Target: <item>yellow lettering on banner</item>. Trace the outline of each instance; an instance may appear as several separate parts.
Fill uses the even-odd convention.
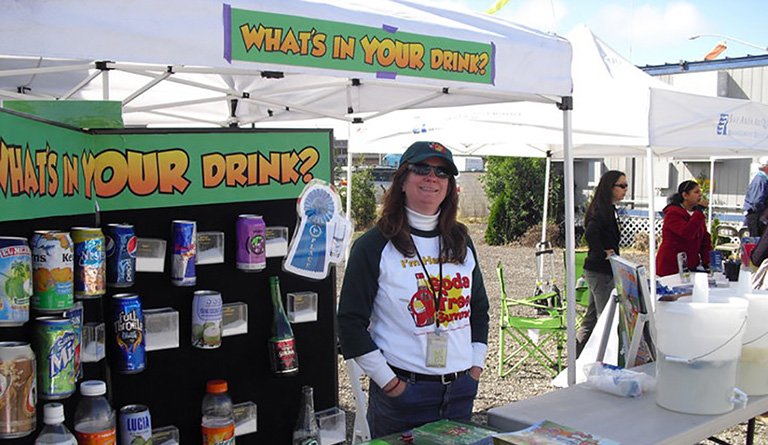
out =
[[[83,173],[84,185],[83,183],[84,189],[85,197],[89,199],[91,198],[92,192],[93,176],[95,169],[95,161],[93,155],[90,153],[86,153],[84,150],[81,156],[81,162]]]
[[[77,155],[72,155],[71,158],[68,154],[64,154],[63,157],[64,187],[64,196],[72,196],[77,191],[79,191],[79,164]]]
[[[305,55],[310,54],[315,57],[321,57],[325,54],[327,50],[325,41],[327,36],[323,33],[318,33],[316,30],[295,32],[290,27],[287,31],[281,28],[265,27],[261,24],[257,26],[250,26],[247,24],[243,24],[239,28],[242,39],[246,52],[250,52],[254,48],[259,51],[270,52],[280,52],[286,54],[296,54]]]
[[[48,173],[48,194],[51,196],[55,196],[57,193],[59,185],[59,178],[57,168],[57,158],[58,156],[56,152],[50,151],[50,147],[46,145],[47,155],[47,160],[46,164]]]
[[[424,55],[424,46],[420,43],[411,43],[389,38],[380,40],[377,38],[370,38],[366,36],[360,40],[361,46],[364,52],[364,63],[370,65],[374,65],[374,61],[379,65],[386,68],[394,64],[397,67],[403,69],[414,69],[421,70],[424,65],[423,57]]]

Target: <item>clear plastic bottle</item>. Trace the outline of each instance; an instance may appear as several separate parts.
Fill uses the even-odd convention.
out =
[[[203,445],[235,445],[235,427],[233,407],[232,402],[228,394],[228,386],[226,380],[212,380],[207,382],[206,389],[206,394],[203,399],[202,406],[202,427]]]
[[[114,445],[116,441],[116,421],[115,412],[105,397],[106,391],[106,383],[99,380],[88,380],[81,383],[80,392],[82,397],[77,406],[74,419],[75,434],[79,445]]]
[[[36,440],[34,445],[48,445],[52,444],[61,445],[77,445],[76,438],[66,427],[63,423],[65,419],[63,407],[62,403],[49,403],[44,406],[44,426],[41,431]]]

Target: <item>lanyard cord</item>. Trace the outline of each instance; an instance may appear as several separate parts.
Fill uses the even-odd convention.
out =
[[[439,286],[437,291],[435,290],[424,262],[419,252],[412,235],[409,235],[411,239],[415,252],[425,274],[425,278],[432,292],[435,306],[435,321],[436,331],[439,326],[440,297],[442,296],[442,268],[441,245],[441,237],[438,235],[438,252],[439,274]]]

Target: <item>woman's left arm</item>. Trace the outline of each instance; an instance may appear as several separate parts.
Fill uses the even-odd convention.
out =
[[[475,266],[472,272],[472,279],[470,301],[470,315],[471,337],[473,353],[472,367],[470,373],[474,379],[479,379],[484,367],[485,358],[487,353],[487,342],[489,327],[489,303],[477,255],[473,243],[469,239],[468,246],[469,250],[475,259]]]
[[[708,269],[710,264],[710,251],[712,250],[711,235],[707,230],[706,223],[704,222],[701,229],[703,233],[699,249],[699,254],[701,259],[701,263],[704,267]]]

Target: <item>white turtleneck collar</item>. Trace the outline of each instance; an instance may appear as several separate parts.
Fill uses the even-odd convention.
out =
[[[440,214],[440,210],[434,215],[425,215],[417,212],[405,206],[408,221],[409,225],[414,228],[420,230],[425,231],[429,231],[433,230],[437,227],[438,223],[438,219]]]

